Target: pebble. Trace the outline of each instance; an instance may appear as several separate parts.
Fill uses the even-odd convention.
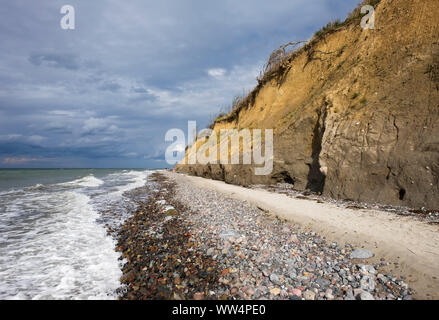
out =
[[[360,296],[360,300],[375,300],[373,296],[373,295],[366,291],[362,291],[364,292],[361,292]]]
[[[194,300],[203,300],[205,296],[204,293],[200,292],[198,292],[194,294]]]
[[[322,290],[323,289],[327,288],[330,284],[331,282],[329,280],[321,278],[318,278],[316,281],[316,282],[319,286]]]
[[[274,274],[271,274],[270,277],[270,281],[274,283],[276,285],[280,285],[281,283],[278,275]]]
[[[349,291],[348,289],[344,298],[344,300],[355,300],[355,297],[352,289],[349,289]]]
[[[385,275],[379,274],[378,273],[377,278],[379,281],[380,282],[383,284],[386,284],[388,281],[387,277],[383,276]]]
[[[371,274],[375,274],[377,273],[376,269],[372,266],[368,265],[359,265],[361,274],[366,275]]]
[[[303,298],[304,296],[305,300],[315,300],[315,294],[316,296],[315,292],[311,291],[312,290],[306,290],[303,294]]]
[[[340,299],[351,300],[367,298],[380,299],[409,299],[414,292],[396,275],[389,275],[380,269],[380,265],[358,264],[349,259],[368,259],[374,255],[370,250],[356,249],[348,243],[342,245],[327,241],[317,233],[304,230],[292,223],[287,223],[270,215],[247,202],[233,199],[209,189],[205,189],[189,184],[177,175],[166,172],[163,179],[151,185],[150,190],[156,189],[161,191],[151,192],[152,206],[156,205],[158,211],[149,211],[149,197],[139,195],[140,210],[121,227],[123,231],[118,244],[122,257],[128,261],[124,267],[124,283],[139,287],[134,293],[129,285],[122,299],[157,298],[205,299],[208,291],[208,299],[302,299],[309,300],[324,299],[331,300]],[[172,206],[172,215],[164,211],[164,205]]]
[[[301,297],[302,295],[302,291],[300,289],[294,288],[290,290],[291,295],[298,296],[296,297]]]
[[[276,296],[280,294],[281,290],[278,288],[272,288],[271,290],[270,288],[270,293]]]
[[[368,259],[373,257],[374,255],[375,254],[371,251],[366,249],[356,249],[350,254],[350,258],[353,259]]]
[[[375,281],[373,277],[365,275],[365,277],[364,275],[360,281],[360,285],[361,289],[368,291],[372,291],[375,290]]]
[[[331,289],[327,289],[324,296],[329,300],[333,300],[334,298],[333,294],[331,293],[333,293]]]
[[[255,292],[254,288],[250,287],[246,288],[244,291],[248,296],[252,296],[256,293]]]

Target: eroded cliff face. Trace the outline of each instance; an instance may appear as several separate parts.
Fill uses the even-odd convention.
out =
[[[299,190],[309,189],[331,197],[420,208],[439,209],[439,0],[382,0],[375,8],[375,30],[363,30],[358,23],[347,24],[304,47],[287,62],[286,68],[256,88],[246,106],[233,116],[226,117],[215,123],[214,130],[229,128],[241,129],[246,128],[274,128],[274,169],[270,175],[256,176],[252,165],[187,165],[182,162],[177,167],[178,171],[225,181],[229,183],[244,184],[286,182],[291,183]],[[188,148],[187,155],[197,150],[198,144]]]

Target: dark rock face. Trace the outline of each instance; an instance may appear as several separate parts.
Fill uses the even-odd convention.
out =
[[[214,129],[231,128],[274,128],[274,171],[268,176],[256,176],[252,165],[177,165],[177,171],[241,185],[257,184],[290,183],[298,190],[310,190],[333,198],[396,205],[435,210],[439,209],[439,44],[437,37],[439,27],[435,13],[439,13],[439,2],[434,0],[416,0],[408,2],[382,0],[376,9],[378,28],[374,30],[363,30],[357,25],[343,27],[295,55],[284,72],[266,83],[253,94],[254,98],[233,120],[216,123]],[[423,8],[423,19],[419,18],[419,7]]]
[[[328,173],[326,180],[325,194],[338,198],[347,198],[369,202],[376,202],[413,207],[426,207],[432,209],[439,208],[438,190],[439,164],[438,141],[439,133],[436,125],[424,125],[430,121],[430,116],[418,109],[414,118],[408,107],[401,106],[401,112],[393,114],[389,112],[371,116],[364,127],[364,134],[357,139],[354,131],[347,129],[341,137],[327,136],[327,143],[337,148],[328,149],[323,161],[328,165]]]
[[[326,120],[327,115],[326,106],[323,110],[318,113],[318,120],[314,127],[312,139],[312,155],[311,153],[312,162],[309,166],[306,188],[312,191],[321,193],[323,192],[326,178],[325,174],[321,170],[320,160],[320,156],[322,149],[322,141],[325,130]]]

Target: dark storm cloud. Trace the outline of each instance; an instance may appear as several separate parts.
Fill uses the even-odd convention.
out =
[[[144,88],[132,88],[132,90],[131,88],[132,92],[137,93],[148,93],[148,91]]]
[[[117,92],[118,90],[122,88],[118,83],[112,82],[107,82],[98,87],[98,89],[105,91]]]
[[[79,64],[77,56],[72,54],[32,54],[29,58],[29,62],[36,66],[45,65],[50,67],[70,69],[71,70],[75,70],[79,69]]]
[[[252,0],[234,1],[230,0],[210,1],[199,0],[129,1],[106,0],[102,1],[68,1],[76,10],[76,30],[62,30],[60,26],[60,8],[67,3],[59,0],[32,1],[17,0],[3,2],[0,8],[0,126],[0,166],[149,166],[156,167],[162,165],[165,148],[164,135],[168,129],[176,127],[186,130],[188,120],[197,120],[199,129],[207,124],[209,117],[231,101],[234,96],[252,88],[256,83],[255,79],[270,52],[282,44],[291,41],[308,39],[312,33],[330,20],[345,17],[355,6],[359,0],[276,0],[272,1]]]

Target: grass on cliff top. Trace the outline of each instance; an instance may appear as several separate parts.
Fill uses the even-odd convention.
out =
[[[317,43],[328,35],[354,23],[359,23],[362,17],[361,8],[365,5],[372,5],[375,9],[381,0],[363,0],[348,16],[343,22],[337,20],[329,23],[316,32],[309,41],[290,42],[273,51],[258,78],[257,77],[258,84],[250,93],[240,96],[236,96],[233,100],[231,105],[226,110],[222,110],[215,116],[211,120],[208,128],[213,129],[215,123],[225,121],[232,121],[238,119],[240,111],[249,106],[253,103],[260,88],[266,83],[272,79],[280,77],[287,72],[291,63],[303,50],[310,51]]]
[[[315,33],[313,39],[320,39],[331,33],[336,31],[340,28],[346,26],[350,24],[359,22],[363,16],[361,12],[361,8],[366,5],[369,5],[375,8],[379,4],[381,0],[364,0],[353,10],[343,22],[337,19],[336,21],[330,22]]]
[[[226,120],[230,118],[232,113],[239,112],[239,111],[246,102],[245,100],[249,95],[248,93],[244,93],[241,95],[236,95],[232,101],[232,105],[221,108],[220,109],[219,113],[214,116],[211,118],[210,123],[207,127],[210,129],[214,128],[215,123],[220,122]]]

